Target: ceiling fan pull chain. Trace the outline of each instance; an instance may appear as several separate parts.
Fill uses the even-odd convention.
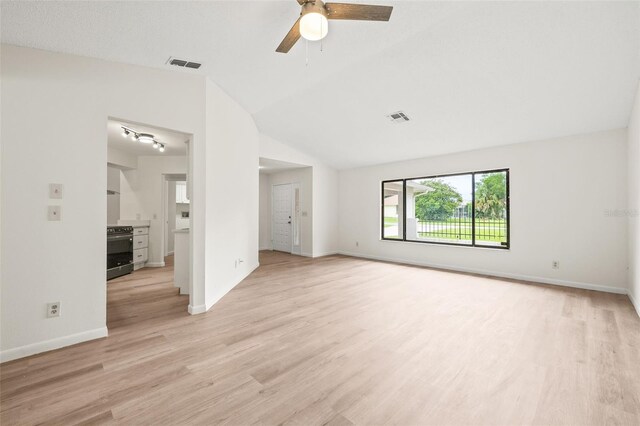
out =
[[[308,52],[308,40],[305,40],[305,66],[308,66],[309,59]]]
[[[323,50],[323,41],[324,37],[320,39],[320,52],[324,51]],[[321,35],[323,32],[323,26],[324,21],[322,19],[320,25],[321,31]]]

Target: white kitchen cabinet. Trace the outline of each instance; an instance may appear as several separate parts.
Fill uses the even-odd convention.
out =
[[[134,233],[133,242],[133,254],[134,270],[144,267],[148,259],[148,252],[149,226],[143,226],[135,227],[134,225],[133,235]]]
[[[140,269],[135,267],[136,264],[141,264],[143,265],[147,260],[148,262],[148,248],[143,248],[139,249],[135,249],[133,253],[134,265],[134,269]],[[138,266],[141,267],[143,266]]]

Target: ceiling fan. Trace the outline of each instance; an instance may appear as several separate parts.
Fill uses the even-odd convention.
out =
[[[297,0],[302,8],[300,16],[278,47],[275,52],[287,53],[298,40],[301,36],[306,39],[312,41],[320,40],[326,36],[328,32],[328,19],[344,20],[389,21],[393,7],[389,6],[370,5],[343,3],[325,3],[321,0]]]

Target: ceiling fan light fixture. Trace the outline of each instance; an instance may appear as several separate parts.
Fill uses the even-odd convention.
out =
[[[300,35],[304,38],[310,41],[317,41],[323,39],[328,34],[328,22],[327,18],[324,14],[317,12],[310,12],[305,14],[300,18],[299,27]]]

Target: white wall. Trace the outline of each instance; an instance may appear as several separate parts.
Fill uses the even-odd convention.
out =
[[[130,153],[119,150],[108,145],[107,150],[107,162],[112,165],[114,165],[122,169],[132,169],[137,167],[137,156]]]
[[[338,196],[339,192],[338,187],[338,172],[331,168],[320,165],[313,166],[313,208],[314,212],[313,233],[313,256],[316,257],[328,255],[337,253],[338,248],[338,215],[339,209]]]
[[[258,266],[258,200],[259,196],[258,157],[258,132],[250,114],[212,82],[207,81],[206,90],[206,128],[207,134],[206,157],[206,225],[205,229],[206,241],[206,283],[205,306],[192,306],[192,310],[199,311],[204,308],[208,309]],[[194,158],[198,158],[198,153],[194,153]]]
[[[346,254],[497,275],[622,293],[626,293],[627,241],[627,218],[607,216],[605,211],[624,208],[626,204],[626,130],[611,131],[514,145],[349,170],[340,171],[339,223],[340,251]],[[380,186],[381,180],[491,169],[510,168],[511,222],[511,250],[500,250],[387,241],[380,241]],[[560,269],[555,270],[550,267],[553,260],[560,261]]]
[[[269,178],[269,175],[260,173],[259,176],[259,250],[272,250],[271,229],[271,186]]]
[[[174,252],[175,238],[174,230],[176,229],[176,219],[175,221],[176,213],[176,181],[166,181],[167,189],[167,201],[166,199],[167,207],[167,224],[165,237],[166,241],[165,254],[169,254]]]
[[[137,162],[137,169],[123,170],[120,188],[120,220],[150,220],[148,258],[147,266],[164,266],[163,242],[165,234],[164,225],[162,221],[163,217],[165,199],[163,195],[165,182],[163,174],[187,174],[188,160],[186,156],[139,156]],[[175,209],[173,215],[170,219],[175,218]]]
[[[120,217],[120,185],[121,169],[111,166],[107,166],[107,190],[115,192],[112,194],[107,194],[107,224],[117,224],[117,222]]]
[[[106,335],[105,235],[106,209],[107,120],[109,116],[191,134],[191,233],[193,290],[190,303],[190,312],[200,312],[232,287],[257,264],[258,135],[251,117],[213,83],[201,76],[169,70],[160,70],[6,45],[2,45],[1,129],[2,145],[1,278],[0,357],[3,361]],[[47,199],[48,183],[63,183],[62,222],[46,222],[47,205],[56,203]],[[52,319],[45,318],[46,302],[61,301],[61,317]],[[240,268],[234,268],[233,257],[244,257],[245,262]],[[220,198],[229,201],[221,212]]]
[[[640,203],[640,84],[637,90],[634,104],[628,128],[628,208],[629,244],[629,295],[637,311],[640,315]]]
[[[312,201],[313,194],[312,175],[312,167],[305,167],[305,168],[286,170],[280,172],[260,175],[261,194],[260,195],[260,247],[272,248],[271,235],[272,206],[271,201],[273,185],[288,184],[298,183],[300,191],[300,208],[301,212],[300,223],[300,240],[299,253],[294,246],[292,253],[310,257],[313,257],[313,223],[314,219]]]
[[[293,163],[307,165],[312,167],[312,209],[313,214],[312,227],[312,237],[313,243],[312,256],[316,257],[336,253],[338,249],[338,172],[320,161],[264,134],[260,134],[260,157]]]

